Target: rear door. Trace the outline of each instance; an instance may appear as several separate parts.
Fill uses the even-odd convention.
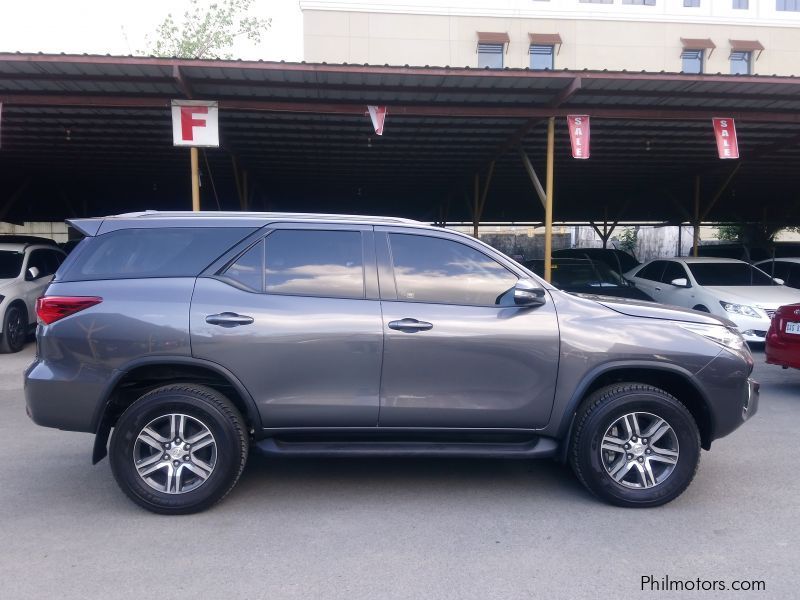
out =
[[[339,225],[285,224],[277,227],[237,256],[225,268],[198,278],[191,306],[192,355],[221,364],[237,376],[256,401],[265,428],[302,427],[375,427],[378,420],[378,398],[383,338],[372,227]]]
[[[383,314],[384,348],[381,388],[380,427],[501,428],[537,428],[548,423],[553,401],[559,357],[558,320],[549,294],[544,306],[518,307],[513,302],[513,289],[520,275],[509,261],[450,233],[386,227],[376,229],[376,249],[378,257]]]

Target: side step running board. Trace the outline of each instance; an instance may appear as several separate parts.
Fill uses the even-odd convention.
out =
[[[558,448],[557,440],[549,438],[538,438],[530,441],[509,443],[430,442],[422,441],[291,441],[267,438],[256,443],[255,447],[259,452],[269,455],[300,456],[340,456],[355,457],[378,456],[428,456],[451,457],[510,458],[543,458],[555,456]]]

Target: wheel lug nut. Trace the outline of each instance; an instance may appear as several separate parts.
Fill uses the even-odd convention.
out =
[[[166,453],[163,457],[164,460],[168,460],[169,459],[169,455],[167,454]]]
[[[642,463],[644,459],[641,457],[639,457],[638,460],[638,462]]]
[[[170,443],[166,443],[164,447],[167,449],[168,449],[172,446],[171,445]]]
[[[176,444],[180,444],[180,440],[181,442],[180,438],[176,438],[175,441]]]
[[[633,459],[633,455],[632,454],[628,454],[627,457],[629,460],[632,459]]]
[[[637,441],[637,437],[633,436],[635,437],[632,437],[632,441],[635,442]]]
[[[650,449],[646,449],[646,454],[651,454],[651,450]]]
[[[179,464],[179,461],[176,460],[173,462],[174,466],[179,466],[180,462]]]
[[[630,444],[627,444],[627,442],[624,446],[625,449],[630,449]]]
[[[189,444],[185,444],[183,449],[188,451],[190,449],[190,445]]]
[[[647,443],[647,439],[645,438],[643,438],[642,441],[642,443],[646,444]]]
[[[184,462],[185,461],[189,461],[190,457],[187,455],[183,457]]]

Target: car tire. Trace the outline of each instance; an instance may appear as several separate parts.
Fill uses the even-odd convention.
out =
[[[116,423],[110,445],[109,457],[113,474],[118,484],[130,499],[147,510],[162,514],[189,514],[207,509],[225,497],[237,483],[248,457],[249,443],[246,425],[240,413],[227,398],[212,388],[191,384],[175,384],[157,388],[143,395],[127,408]]]
[[[651,507],[663,505],[678,497],[690,484],[698,468],[701,448],[699,430],[692,416],[685,406],[665,391],[649,385],[634,383],[620,383],[601,388],[593,393],[585,400],[576,414],[575,427],[570,447],[570,463],[577,477],[590,492],[611,504],[627,507]]]
[[[21,351],[24,347],[27,339],[29,327],[27,317],[27,311],[19,305],[13,304],[7,308],[3,317],[3,326],[2,335],[0,338],[0,353],[15,353]]]

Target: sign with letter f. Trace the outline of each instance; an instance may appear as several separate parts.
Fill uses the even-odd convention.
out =
[[[200,147],[219,147],[218,114],[218,101],[172,100],[172,118],[173,142],[175,146]]]

